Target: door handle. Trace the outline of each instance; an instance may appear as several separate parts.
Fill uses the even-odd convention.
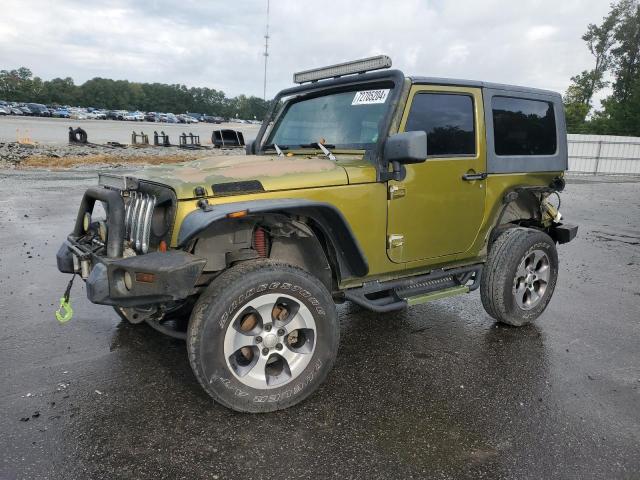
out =
[[[483,180],[487,178],[487,173],[483,172],[484,173],[476,173],[470,174],[472,173],[467,173],[462,176],[462,180],[468,181]]]

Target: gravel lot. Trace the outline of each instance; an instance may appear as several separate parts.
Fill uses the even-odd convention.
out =
[[[110,308],[90,305],[79,282],[72,291],[75,319],[62,327],[52,314],[68,278],[55,270],[55,251],[71,228],[83,190],[95,182],[95,171],[53,172],[29,170],[0,171],[0,320],[3,326],[0,347],[0,452],[0,479],[127,479],[348,478],[633,479],[640,473],[640,355],[638,350],[640,285],[640,179],[585,177],[571,180],[563,197],[563,212],[567,220],[581,225],[577,240],[560,248],[561,271],[558,286],[547,311],[534,326],[517,329],[498,326],[482,310],[478,293],[418,306],[395,314],[376,315],[347,304],[340,307],[342,341],[336,365],[324,386],[305,403],[286,411],[261,416],[236,414],[211,402],[192,375],[183,343],[163,336],[144,325],[123,324]]]
[[[102,120],[72,120],[52,118],[24,117],[0,117],[0,168],[13,168],[23,166],[32,166],[51,167],[64,167],[88,164],[98,164],[115,166],[132,162],[141,163],[190,160],[204,156],[221,153],[220,149],[213,149],[211,139],[213,129],[229,128],[242,131],[247,141],[255,137],[259,126],[246,124],[164,124],[145,122],[133,122]],[[153,130],[162,131],[169,135],[170,142],[174,145],[179,143],[178,137],[183,133],[199,135],[201,144],[204,148],[200,150],[183,149],[176,147],[134,147],[130,145],[132,130],[145,132],[153,144]],[[68,143],[68,126],[80,127],[87,131],[90,145],[73,145]],[[115,148],[104,145],[108,142],[116,142],[128,146],[124,148]],[[224,154],[244,153],[243,149],[225,150]],[[17,143],[17,139],[26,139],[34,144]]]

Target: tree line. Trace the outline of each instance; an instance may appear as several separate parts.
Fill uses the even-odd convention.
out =
[[[589,24],[583,38],[593,58],[592,68],[581,72],[573,77],[564,97],[568,133],[585,133],[617,135],[640,136],[640,0],[619,0],[612,3],[610,11],[599,25]],[[602,101],[601,108],[594,109],[593,102],[594,96],[607,87],[611,87],[611,93]]]
[[[42,103],[48,105],[61,105],[91,107],[103,109],[154,112],[171,112],[175,113],[194,112],[223,117],[262,120],[268,109],[270,102],[254,96],[239,95],[229,98],[221,91],[204,87],[189,87],[180,84],[142,83],[102,78],[94,78],[77,86],[71,77],[43,80],[26,67],[22,67],[14,70],[0,70],[0,99],[8,101]]]

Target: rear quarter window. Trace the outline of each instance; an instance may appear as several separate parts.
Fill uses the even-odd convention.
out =
[[[556,153],[557,147],[556,121],[552,102],[502,96],[494,96],[492,100],[492,107],[495,154],[499,156],[529,156],[552,155]]]

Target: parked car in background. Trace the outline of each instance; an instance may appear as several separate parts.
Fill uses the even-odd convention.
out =
[[[50,113],[48,109],[45,105],[36,103],[29,103],[25,105],[31,110],[31,111],[34,116],[50,117]]]
[[[180,124],[181,123],[189,124],[194,123],[198,123],[197,119],[187,114],[180,114],[176,116]]]
[[[135,111],[133,112],[129,112],[125,115],[124,116],[124,120],[131,121],[144,121],[145,118],[143,113],[139,111]]]
[[[212,123],[219,124],[223,122],[223,120],[221,117],[208,115],[204,115],[202,120],[208,123]]]
[[[79,120],[84,120],[88,118],[85,110],[78,108],[70,108],[69,111],[69,118]]]
[[[190,112],[188,112],[185,114],[195,119],[199,122],[204,122],[205,120],[205,115],[200,113]]]
[[[89,118],[103,120],[107,118],[106,111],[102,110],[94,110],[90,112]]]
[[[159,115],[159,120],[160,122],[169,123],[178,123],[178,120],[176,116],[172,113],[162,113],[160,114]]]
[[[123,115],[122,111],[116,110],[111,110],[107,112],[106,117],[107,119],[112,120],[123,120]]]
[[[163,113],[120,110],[108,110],[94,107],[62,106],[56,104],[46,105],[32,102],[28,103],[2,101],[0,103],[0,115],[27,115],[60,118],[69,118],[81,120],[88,119],[97,119],[175,123],[190,124],[202,122],[219,124],[228,121],[222,117],[193,112],[177,114],[169,112]],[[246,120],[233,120],[237,122],[251,123]]]
[[[63,107],[59,107],[53,112],[52,116],[58,118],[70,118],[70,114],[69,110]]]

